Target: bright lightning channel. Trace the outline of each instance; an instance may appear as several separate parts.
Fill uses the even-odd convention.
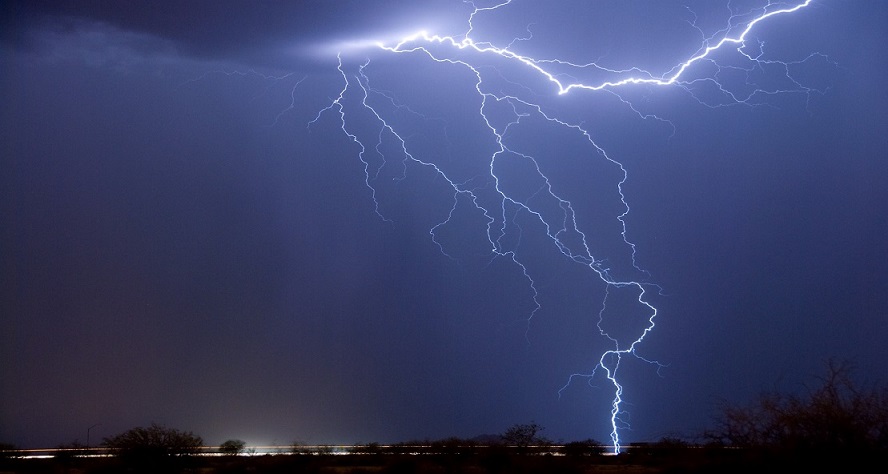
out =
[[[462,36],[444,36],[421,31],[389,44],[373,42],[378,50],[394,54],[420,54],[435,62],[466,70],[474,79],[474,93],[478,98],[477,113],[496,146],[487,163],[488,175],[459,181],[437,164],[414,154],[404,134],[370,102],[381,99],[399,109],[407,107],[397,103],[391,95],[371,87],[367,69],[369,59],[349,68],[339,54],[338,70],[343,84],[338,94],[308,125],[314,124],[326,113],[335,113],[343,133],[359,147],[358,157],[363,164],[365,183],[370,190],[377,215],[388,221],[381,209],[374,182],[388,161],[382,144],[393,143],[401,160],[402,180],[409,164],[429,169],[444,182],[452,194],[451,207],[445,219],[428,229],[431,237],[445,255],[450,256],[437,238],[437,232],[451,221],[459,206],[469,206],[483,215],[486,222],[486,236],[491,256],[507,258],[519,268],[527,282],[534,304],[527,319],[528,324],[541,308],[537,285],[528,267],[519,256],[516,244],[506,244],[507,227],[518,224],[514,216],[524,213],[539,222],[554,247],[569,260],[591,270],[605,284],[605,294],[598,315],[598,329],[612,347],[602,352],[590,374],[572,374],[559,394],[576,378],[592,379],[600,368],[612,387],[614,396],[610,405],[610,438],[614,454],[621,450],[620,431],[629,427],[623,408],[623,385],[617,380],[622,358],[630,356],[660,367],[660,363],[640,357],[636,349],[654,328],[657,310],[649,301],[648,292],[660,288],[642,280],[616,277],[604,258],[595,255],[578,223],[573,204],[557,193],[535,157],[510,144],[509,131],[532,116],[575,134],[587,143],[591,151],[619,170],[620,179],[614,184],[623,210],[615,217],[621,225],[622,241],[630,255],[634,270],[645,273],[635,262],[635,245],[628,239],[625,219],[630,209],[622,188],[628,177],[626,169],[595,142],[583,125],[560,119],[533,101],[487,88],[481,67],[466,58],[494,56],[521,67],[551,83],[555,94],[564,95],[576,91],[617,93],[619,89],[637,85],[682,88],[704,105],[714,106],[695,96],[690,87],[700,82],[713,83],[731,104],[750,104],[754,95],[812,91],[790,76],[786,62],[767,61],[748,51],[748,37],[756,26],[775,17],[793,14],[810,5],[812,0],[788,6],[784,3],[770,3],[745,15],[732,14],[726,27],[712,36],[705,36],[696,53],[661,74],[655,74],[640,68],[617,70],[602,67],[595,63],[579,64],[557,59],[538,59],[523,55],[511,49],[515,43],[529,38],[517,38],[504,48],[473,39],[475,17],[508,8],[514,0],[507,0],[489,7],[479,7],[468,0],[463,1],[473,9],[467,20],[468,28]],[[717,65],[714,52],[731,49],[754,65],[782,64],[786,77],[798,88],[789,90],[755,88],[743,95],[730,91],[719,83],[717,75],[691,77],[692,65],[707,62]],[[608,297],[615,291],[631,292],[637,307],[647,315],[646,322],[637,337],[628,341],[612,335],[602,326],[608,307]],[[531,197],[522,199],[507,192],[503,185],[507,178],[496,172],[496,162],[507,157],[516,157],[530,164],[542,184]],[[549,69],[553,66],[596,70],[620,78],[596,83],[566,82]],[[377,131],[374,146],[359,134],[351,116],[359,111],[375,123]],[[496,193],[496,205],[485,204],[480,194],[492,188]],[[512,117],[506,121],[493,119],[493,109],[501,110],[504,105]],[[553,213],[537,203],[543,199],[553,204],[560,211]],[[371,162],[367,153],[382,157],[382,163]],[[617,95],[622,102],[643,118],[630,102]]]

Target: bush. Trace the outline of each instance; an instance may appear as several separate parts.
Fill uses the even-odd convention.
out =
[[[588,439],[584,441],[575,441],[564,444],[559,450],[560,453],[566,456],[574,457],[589,456],[599,456],[604,454],[606,448],[599,442],[592,439]]]
[[[514,449],[518,454],[526,454],[532,451],[545,451],[552,445],[552,441],[540,435],[544,428],[536,423],[530,423],[528,424],[517,424],[510,427],[500,436],[503,444]]]
[[[884,388],[861,389],[852,382],[850,364],[830,361],[819,387],[803,395],[796,395],[771,392],[762,394],[756,402],[748,406],[722,405],[715,429],[705,434],[712,442],[734,447],[763,450],[781,454],[822,456],[828,453],[833,456],[888,452],[888,391]]]
[[[189,431],[182,431],[161,426],[153,423],[149,428],[137,427],[112,437],[105,439],[103,444],[122,457],[132,459],[158,459],[191,455],[198,453],[203,444],[203,439]]]
[[[243,452],[245,449],[246,444],[245,441],[237,439],[231,439],[222,443],[219,448],[220,452],[225,455],[235,456]]]

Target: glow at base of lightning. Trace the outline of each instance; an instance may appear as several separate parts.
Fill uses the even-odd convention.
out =
[[[546,236],[565,258],[591,270],[605,285],[605,295],[598,313],[598,330],[611,346],[600,354],[596,364],[589,373],[571,375],[559,394],[576,378],[592,380],[600,369],[613,390],[610,415],[610,436],[614,453],[620,453],[620,432],[629,426],[623,407],[623,389],[618,376],[622,358],[630,356],[660,367],[659,363],[642,357],[636,350],[654,328],[657,310],[649,301],[648,292],[660,290],[658,286],[644,281],[616,277],[604,259],[595,255],[579,225],[572,203],[558,194],[534,157],[510,146],[507,132],[532,115],[581,137],[593,153],[618,169],[621,177],[614,185],[623,209],[615,218],[620,222],[622,238],[635,270],[646,274],[636,263],[636,247],[627,237],[626,217],[631,210],[622,189],[628,177],[625,167],[598,145],[582,124],[562,120],[532,101],[515,96],[486,90],[481,67],[472,63],[473,57],[493,57],[525,68],[553,85],[553,96],[577,92],[602,92],[614,94],[628,107],[642,118],[647,118],[619,95],[618,90],[632,86],[675,87],[684,89],[703,105],[716,106],[694,95],[690,86],[703,82],[714,84],[729,104],[756,105],[750,101],[757,94],[771,95],[787,92],[810,93],[817,90],[805,86],[790,75],[788,65],[793,63],[762,59],[763,53],[753,54],[748,46],[750,32],[758,25],[779,16],[791,15],[810,5],[810,0],[789,6],[785,3],[770,3],[744,15],[732,14],[724,29],[708,37],[692,22],[704,38],[698,50],[684,61],[657,75],[638,67],[622,70],[607,69],[594,63],[578,64],[556,59],[534,59],[512,50],[513,43],[529,38],[518,38],[505,47],[472,39],[475,16],[493,14],[519,0],[507,0],[489,7],[478,7],[468,0],[463,1],[474,9],[469,16],[466,33],[458,37],[437,35],[421,31],[389,44],[377,42],[371,44],[384,53],[425,55],[429,60],[468,71],[474,78],[474,93],[479,99],[477,113],[495,143],[488,165],[490,175],[457,181],[432,161],[424,159],[412,151],[405,136],[372,103],[377,100],[410,113],[417,114],[397,101],[392,94],[373,88],[367,70],[370,59],[348,67],[339,53],[338,71],[342,79],[342,86],[337,96],[309,123],[309,128],[326,113],[336,114],[343,133],[359,147],[358,158],[363,163],[365,183],[375,204],[375,211],[383,220],[389,220],[381,210],[375,180],[391,158],[383,150],[383,143],[395,143],[401,174],[395,180],[405,178],[409,166],[420,166],[432,171],[452,190],[452,204],[446,218],[429,229],[429,234],[444,255],[450,256],[437,237],[437,231],[450,222],[460,205],[469,205],[482,213],[487,222],[485,231],[492,258],[507,258],[516,265],[526,280],[534,305],[527,318],[528,324],[541,308],[537,285],[528,267],[519,257],[516,243],[512,248],[503,243],[509,225],[516,225],[515,216],[523,211],[541,224]],[[717,76],[690,77],[692,65],[708,61],[718,67],[714,52],[731,49],[754,66],[779,65],[794,88],[790,90],[756,88],[742,96],[721,86]],[[608,308],[608,296],[615,291],[632,292],[639,307],[647,316],[645,325],[636,338],[627,342],[611,335],[601,326]],[[519,157],[531,164],[543,186],[530,198],[520,199],[507,193],[502,186],[504,178],[495,171],[495,161],[506,155]],[[620,78],[596,83],[566,82],[548,68],[553,66],[593,70]],[[358,111],[376,125],[377,132],[374,145],[360,137],[352,118]],[[553,216],[531,203],[531,199],[540,196],[557,204],[560,214]],[[497,206],[483,205],[478,193],[486,184],[496,191]],[[511,121],[492,120],[490,108],[504,104],[511,113]],[[375,165],[366,156],[372,152],[383,160]]]

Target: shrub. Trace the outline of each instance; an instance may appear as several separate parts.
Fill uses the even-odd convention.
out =
[[[197,453],[203,445],[203,439],[189,431],[182,431],[153,424],[149,427],[136,427],[117,435],[104,440],[104,445],[112,450],[118,455],[125,458],[154,459],[191,455]]]
[[[852,382],[850,364],[829,361],[825,376],[820,378],[821,385],[805,394],[799,395],[770,392],[762,394],[756,402],[747,406],[724,404],[716,421],[716,428],[705,435],[711,442],[742,448],[762,449],[781,454],[804,455],[823,455],[827,453],[836,456],[851,454],[888,453],[888,389],[877,387],[863,390]]]
[[[237,439],[231,439],[224,442],[220,445],[219,449],[222,454],[231,456],[235,456],[243,452],[245,449],[246,444],[245,441]]]

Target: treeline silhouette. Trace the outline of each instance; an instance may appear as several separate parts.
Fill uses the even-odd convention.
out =
[[[851,364],[829,361],[817,384],[799,395],[768,391],[747,405],[721,403],[713,428],[699,435],[696,441],[673,437],[623,447],[618,455],[608,455],[613,449],[593,439],[557,444],[542,435],[544,428],[536,423],[515,424],[500,434],[468,439],[454,437],[437,440],[416,440],[390,444],[369,443],[346,447],[311,446],[295,443],[273,454],[259,455],[241,440],[229,439],[217,447],[206,447],[200,435],[159,425],[137,427],[105,439],[100,448],[88,448],[76,442],[58,447],[52,459],[23,459],[12,445],[0,445],[0,473],[76,472],[81,473],[155,472],[252,473],[451,473],[483,474],[532,473],[577,474],[633,472],[662,473],[695,472],[706,473],[814,471],[819,472],[888,472],[888,390],[885,386],[861,387],[853,383]]]

